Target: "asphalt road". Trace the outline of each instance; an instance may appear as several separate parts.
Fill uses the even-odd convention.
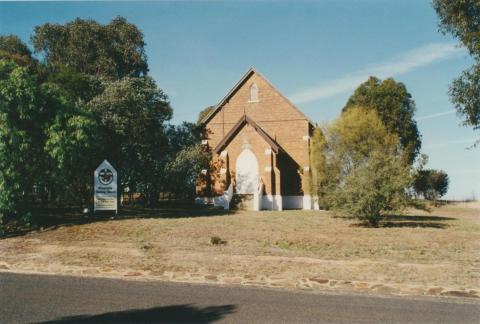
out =
[[[230,286],[201,285],[85,278],[62,276],[47,276],[0,273],[0,323],[15,323],[38,322],[61,323],[111,322],[120,323],[143,322],[194,322],[205,323],[217,321],[222,322],[257,323],[302,323],[306,322],[325,323],[412,323],[480,323],[480,301],[456,298],[417,298],[377,297],[361,295],[319,294]]]

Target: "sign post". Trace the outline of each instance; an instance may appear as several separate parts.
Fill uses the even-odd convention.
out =
[[[94,212],[98,211],[111,210],[115,210],[115,214],[119,213],[118,212],[117,193],[117,172],[110,163],[105,159],[97,168],[94,172]]]

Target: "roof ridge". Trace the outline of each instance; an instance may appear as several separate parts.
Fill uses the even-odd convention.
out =
[[[222,99],[215,105],[213,110],[201,120],[201,124],[208,122],[211,117],[213,117],[219,109],[233,94],[237,89],[247,78],[250,74],[255,73],[259,73],[252,67],[250,67],[247,71],[240,79]]]
[[[218,154],[222,150],[227,146],[230,141],[245,124],[251,125],[255,130],[271,147],[275,153],[283,150],[277,142],[273,139],[271,137],[265,130],[252,119],[245,114],[237,121],[237,122],[232,128],[216,146],[213,151]]]
[[[211,112],[204,117],[200,122],[202,124],[207,123],[220,109],[225,103],[236,91],[245,81],[252,73],[255,73],[265,80],[269,86],[273,88],[287,103],[304,117],[312,126],[316,124],[308,117],[297,107],[285,96],[281,92],[264,76],[260,73],[252,66],[247,70],[247,71],[241,78],[226,95],[222,98],[220,102],[215,105]]]

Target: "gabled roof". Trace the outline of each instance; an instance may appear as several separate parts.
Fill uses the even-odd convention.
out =
[[[213,110],[206,116],[202,119],[200,123],[203,124],[207,123],[221,108],[236,92],[246,81],[252,74],[256,74],[263,78],[274,90],[278,92],[281,96],[289,105],[300,113],[312,126],[315,125],[303,112],[299,109],[287,98],[272,85],[264,76],[259,73],[252,67],[251,67],[227,94],[217,105],[215,105]]]
[[[270,146],[274,152],[278,154],[281,151],[283,151],[276,141],[271,138],[261,127],[250,118],[244,114],[240,119],[213,150],[218,155],[230,142],[247,123],[254,128],[257,132]]]

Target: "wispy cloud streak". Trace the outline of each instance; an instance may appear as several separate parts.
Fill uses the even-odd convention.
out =
[[[424,145],[423,146],[424,149],[436,149],[443,148],[455,145],[464,144],[468,144],[469,147],[473,146],[476,142],[477,140],[474,138],[470,138],[468,139],[450,140],[444,141],[437,143],[428,144]]]
[[[456,112],[455,110],[448,110],[450,111],[446,111],[433,114],[429,115],[427,115],[416,118],[417,121],[427,120],[430,119],[435,118],[446,115],[452,114]]]
[[[407,73],[421,67],[455,57],[465,53],[465,49],[457,47],[454,43],[431,43],[425,45],[393,57],[386,61],[368,66],[364,69],[348,75],[317,86],[300,91],[289,96],[293,102],[298,104],[311,102],[355,89],[358,85],[372,75],[382,78],[390,77]]]

